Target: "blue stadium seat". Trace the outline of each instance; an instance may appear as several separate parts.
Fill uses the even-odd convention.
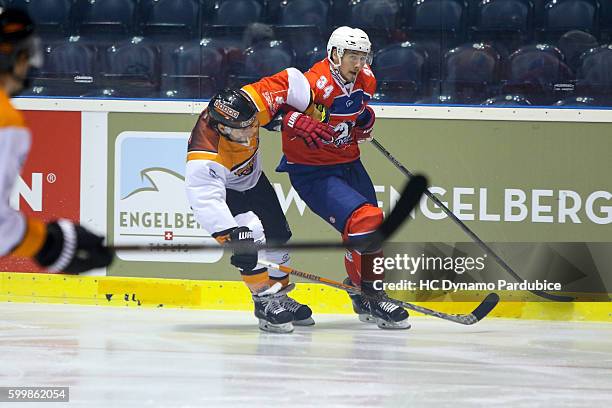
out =
[[[577,74],[577,87],[579,92],[594,95],[604,95],[612,93],[612,45],[606,45],[591,50],[584,53],[581,59],[581,65]]]
[[[212,39],[203,39],[197,42],[193,42],[180,45],[163,57],[162,73],[162,97],[193,99],[209,98],[217,91],[225,86],[224,56],[218,45]]]
[[[409,3],[404,12],[407,24],[407,29],[411,31],[426,31],[456,33],[461,33],[464,29],[467,18],[467,3],[462,0],[417,0]]]
[[[199,19],[200,15],[200,3],[196,0],[142,0],[140,4],[141,15],[143,20],[143,33],[148,36],[179,37],[179,36],[190,37],[200,37]]]
[[[108,38],[110,36],[116,37],[135,32],[135,24],[136,0],[77,0],[75,8],[75,19],[77,22],[77,28],[80,34],[99,34]]]
[[[392,35],[399,26],[399,22],[401,17],[399,3],[395,0],[362,0],[349,3],[347,11],[348,15],[347,25],[353,27],[360,28],[367,32],[374,49],[381,49],[390,43]]]
[[[521,95],[505,94],[507,95],[502,95],[490,98],[484,101],[481,105],[490,106],[528,106],[532,104],[528,99]]]
[[[77,76],[86,76],[93,77],[94,73],[95,57],[95,50],[86,45],[81,44],[79,36],[68,38],[65,42],[54,45],[47,45],[45,48],[45,54],[43,67],[40,72],[48,77],[73,79]]]
[[[100,76],[105,87],[117,88],[124,94],[128,94],[134,97],[144,97],[153,94],[159,94],[160,67],[159,49],[145,40],[141,37],[135,37],[128,41],[125,41],[109,47],[102,51],[100,69]]]
[[[513,33],[525,35],[529,33],[532,25],[534,12],[533,5],[530,0],[485,0],[479,2],[476,16],[476,20],[472,30],[479,32],[485,32],[490,34],[499,33]]]
[[[539,44],[522,47],[509,57],[508,64],[507,81],[504,87],[506,92],[522,94],[529,98],[532,102],[538,105],[548,105],[568,91],[573,91],[574,76],[570,68],[565,64],[562,52],[556,47],[545,44]]]
[[[565,61],[575,73],[577,71],[580,65],[580,59],[583,53],[599,46],[598,40],[591,34],[580,30],[571,30],[561,36],[557,43],[558,48],[562,51],[565,56]]]
[[[213,24],[223,26],[238,26],[243,27],[254,22],[261,22],[263,19],[264,6],[259,2],[255,0],[217,0],[215,3],[213,13]]]
[[[330,6],[328,1],[320,0],[283,0],[280,4],[278,14],[279,14],[277,23],[280,25],[298,25],[313,26],[326,30],[328,23],[329,10]]]
[[[398,21],[400,8],[399,3],[395,0],[363,0],[350,3],[347,11],[349,14],[349,24],[353,27],[364,29],[366,32],[371,29],[395,29],[398,25]]]
[[[244,58],[240,66],[229,67],[231,71],[228,79],[230,87],[237,87],[257,80],[264,76],[268,76],[274,74],[287,68],[295,66],[296,57],[294,52],[288,44],[281,41],[262,41],[248,48],[244,52]]]
[[[288,67],[294,66],[295,58],[295,53],[287,44],[281,41],[271,41],[269,42],[263,42],[256,44],[245,51],[245,67],[244,74],[252,76],[259,77],[272,75]]]
[[[69,32],[70,28],[70,15],[73,2],[70,0],[40,0],[36,1],[26,0],[12,0],[9,6],[27,11],[28,13],[35,22],[37,26],[37,31],[42,34],[65,34]]]
[[[329,14],[329,1],[319,0],[282,0],[278,5],[278,10],[274,19],[278,24],[275,28],[277,38],[289,43],[296,53],[298,57],[297,64],[302,67],[306,68],[309,53],[326,41],[326,39],[323,34],[327,30]]]
[[[410,42],[417,42],[427,51],[430,62],[430,71],[433,78],[439,79],[441,74],[441,68],[443,56],[447,51],[465,43],[468,16],[467,9],[467,3],[463,0],[405,0],[403,11],[405,23],[404,30]]]
[[[51,95],[78,96],[95,86],[95,62],[96,56],[95,49],[82,43],[77,35],[64,40],[45,44],[44,49],[44,65],[30,77],[35,87],[44,87]]]
[[[548,39],[558,38],[559,35],[570,30],[581,30],[598,35],[598,4],[597,0],[551,0],[544,5],[543,20],[543,38]]]
[[[442,93],[454,95],[459,99],[468,102],[479,103],[488,95],[497,93],[500,82],[501,68],[501,56],[491,45],[482,43],[476,43],[462,45],[447,52],[444,58],[443,68]]]
[[[375,55],[373,63],[375,70],[378,83],[379,92],[385,96],[380,99],[390,102],[411,102],[420,97],[429,84],[428,58],[426,53],[415,44],[408,42],[389,46],[377,52]]]

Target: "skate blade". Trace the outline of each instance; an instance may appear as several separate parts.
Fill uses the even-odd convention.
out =
[[[411,324],[408,321],[408,319],[398,322],[389,322],[379,318],[375,318],[377,326],[381,329],[388,330],[406,330],[411,328]]]
[[[368,323],[376,323],[376,322],[373,316],[369,314],[359,314],[358,317],[361,322]]]
[[[295,320],[293,321],[293,325],[298,326],[311,326],[315,324],[315,322],[312,317],[308,317],[308,318],[300,320]]]
[[[273,324],[263,319],[259,319],[259,328],[264,331],[268,332],[277,333],[289,333],[293,332],[294,328],[292,323],[290,322],[282,324]]]

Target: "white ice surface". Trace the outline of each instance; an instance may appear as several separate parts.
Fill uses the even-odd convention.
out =
[[[259,330],[251,313],[161,309],[151,309],[0,303],[0,386],[70,386],[70,402],[67,407],[216,407],[220,406],[263,407],[347,406],[354,407],[612,407],[612,324],[568,323],[487,319],[474,326],[467,327],[431,318],[414,318],[412,330],[404,331],[384,331],[348,315],[317,315],[315,327],[299,327],[290,335],[264,333]],[[51,407],[63,404],[0,403],[7,407]]]

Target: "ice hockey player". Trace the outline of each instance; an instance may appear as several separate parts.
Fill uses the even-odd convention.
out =
[[[29,257],[48,270],[76,273],[107,266],[112,262],[113,253],[103,245],[103,238],[70,221],[63,219],[47,224],[35,218],[27,217],[9,206],[9,196],[29,152],[31,140],[31,135],[21,114],[12,106],[9,98],[17,94],[24,87],[29,66],[41,66],[42,56],[34,30],[34,25],[27,14],[18,10],[0,7],[0,238],[0,256]]]
[[[315,95],[315,103],[323,105],[328,109],[329,124],[335,128],[336,134],[332,143],[326,143],[319,150],[309,150],[291,135],[289,125],[283,128],[282,146],[284,155],[277,169],[288,173],[292,185],[311,210],[317,214],[342,234],[344,240],[359,245],[345,254],[345,267],[349,277],[346,282],[361,287],[364,293],[380,297],[376,302],[357,295],[351,295],[354,310],[364,322],[376,322],[381,329],[405,329],[410,327],[407,311],[385,300],[385,292],[374,290],[374,281],[384,278],[383,274],[374,274],[372,262],[375,257],[382,256],[381,248],[368,242],[372,234],[383,221],[383,212],[378,206],[373,184],[360,160],[359,143],[371,140],[375,117],[374,111],[368,104],[376,88],[376,81],[371,68],[371,45],[368,35],[362,30],[344,26],[338,28],[331,34],[327,46],[327,58],[313,65],[305,74]],[[288,113],[289,121],[294,113]]]
[[[285,243],[291,238],[291,232],[275,192],[263,171],[259,149],[259,127],[268,125],[280,110],[289,106],[297,113],[291,118],[290,135],[303,144],[305,148],[314,151],[333,139],[333,128],[308,115],[318,117],[314,107],[309,83],[301,72],[294,68],[290,68],[238,89],[225,89],[212,97],[207,107],[201,114],[189,139],[186,169],[186,189],[189,202],[199,223],[220,243],[230,242]],[[267,331],[284,333],[293,331],[293,325],[314,325],[311,309],[286,295],[294,286],[286,274],[276,270],[268,270],[257,263],[258,255],[271,262],[287,265],[290,255],[285,250],[262,250],[258,252],[253,245],[234,249],[230,263],[239,269],[243,280],[251,291],[260,329]]]

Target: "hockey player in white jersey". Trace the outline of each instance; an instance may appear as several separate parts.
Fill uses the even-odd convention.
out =
[[[293,67],[238,89],[226,89],[214,95],[199,118],[189,140],[186,170],[186,189],[189,202],[199,223],[219,242],[264,242],[282,244],[290,240],[291,232],[274,190],[262,170],[259,149],[259,127],[267,125],[282,107],[299,111],[285,127],[291,129],[292,135],[303,142],[311,149],[319,149],[323,142],[331,141],[334,133],[333,128],[309,116],[316,116],[309,84],[303,74]],[[256,250],[253,245],[243,249],[235,249],[231,258],[231,264],[238,268],[243,280],[251,291],[255,306],[255,314],[262,330],[283,333],[293,331],[293,325],[314,325],[311,309],[286,295],[293,287],[287,274],[258,265],[258,256],[280,265],[289,263],[289,254],[283,250]]]
[[[42,54],[37,45],[37,39],[34,34],[34,24],[27,14],[18,10],[0,8],[0,256],[26,257],[34,259],[37,263],[51,271],[62,271],[72,273],[77,273],[109,265],[113,258],[113,253],[103,245],[103,238],[92,233],[83,227],[64,219],[49,223],[45,223],[35,218],[27,217],[9,206],[9,195],[30,150],[31,136],[23,117],[12,105],[9,98],[23,89],[29,66],[41,66]]]

